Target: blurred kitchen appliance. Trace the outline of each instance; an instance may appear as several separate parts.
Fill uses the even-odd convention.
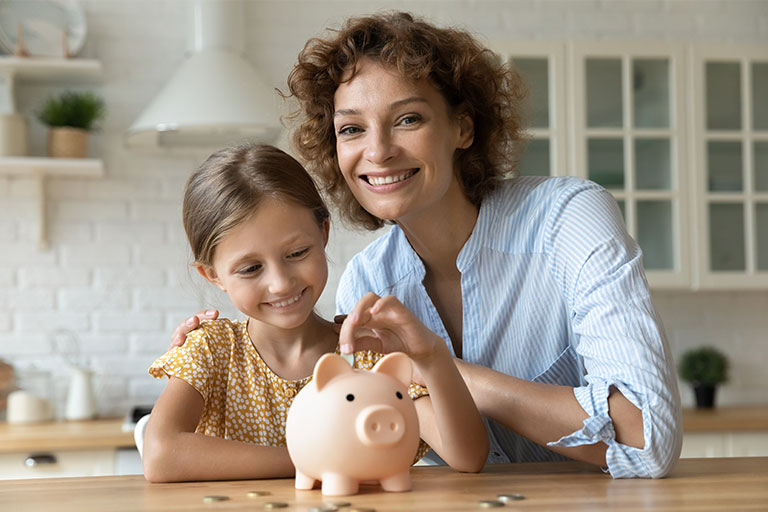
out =
[[[277,109],[277,95],[274,88],[268,86],[251,65],[244,58],[245,6],[242,0],[223,1],[219,0],[195,0],[193,14],[193,51],[177,70],[165,86],[125,133],[125,142],[128,147],[218,147],[246,140],[274,143],[281,132]]]

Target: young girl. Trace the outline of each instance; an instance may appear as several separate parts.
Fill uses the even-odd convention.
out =
[[[329,235],[329,214],[310,176],[294,158],[271,146],[249,145],[221,150],[210,157],[188,180],[183,203],[183,221],[199,274],[226,293],[246,318],[243,322],[221,319],[203,322],[201,328],[188,334],[187,342],[160,357],[149,370],[154,377],[169,376],[169,381],[154,408],[145,433],[143,463],[146,479],[155,482],[223,479],[250,479],[292,476],[294,469],[285,446],[285,418],[294,396],[309,382],[314,365],[324,353],[339,352],[338,335],[332,324],[319,317],[313,309],[325,286],[328,272],[324,249]],[[370,295],[361,311],[376,327],[375,336],[410,353],[416,369],[429,390],[411,384],[409,391],[419,415],[422,442],[418,457],[430,446],[458,471],[480,471],[490,448],[482,420],[443,340],[420,323],[397,299]],[[368,350],[354,353],[354,367],[370,369],[382,355]]]

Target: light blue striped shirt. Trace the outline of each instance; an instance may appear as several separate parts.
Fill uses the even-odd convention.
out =
[[[673,361],[658,315],[653,307],[642,265],[640,249],[627,233],[615,199],[597,184],[576,178],[521,177],[507,181],[482,202],[475,228],[456,259],[461,278],[463,313],[463,359],[519,378],[574,387],[575,397],[589,416],[580,430],[548,444],[559,446],[575,446],[603,441],[607,446],[607,469],[613,477],[658,477],[666,475],[679,456],[682,440],[680,403]],[[349,261],[337,291],[337,313],[347,313],[366,292],[396,296],[453,349],[446,330],[424,286],[425,267],[397,225]],[[558,460],[565,458],[525,439],[496,422],[487,420],[491,446],[489,463]],[[606,397],[612,385],[642,411],[645,445],[643,449],[617,444]]]

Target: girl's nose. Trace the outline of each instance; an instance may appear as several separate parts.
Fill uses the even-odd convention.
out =
[[[276,268],[273,267],[269,277],[268,289],[271,294],[278,295],[285,293],[291,292],[293,287],[294,281],[293,277],[288,268],[280,266]]]
[[[393,143],[391,133],[387,130],[374,129],[369,131],[369,135],[365,152],[365,158],[372,163],[381,164],[393,157],[396,151],[396,147]]]

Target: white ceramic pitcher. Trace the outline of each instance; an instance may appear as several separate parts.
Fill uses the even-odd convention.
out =
[[[78,367],[73,367],[71,371],[71,376],[65,412],[65,418],[69,420],[80,420],[91,419],[95,416],[96,408],[92,379],[93,375],[93,371]]]

